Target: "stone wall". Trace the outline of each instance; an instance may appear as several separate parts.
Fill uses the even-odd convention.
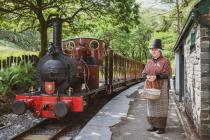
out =
[[[209,80],[209,44],[208,29],[203,27],[201,27],[201,35],[200,39],[201,41],[200,45],[201,51],[201,113],[200,111],[201,115],[200,114],[201,118],[201,126],[200,133],[202,137],[208,137],[208,128],[210,128],[209,123],[210,120],[208,119],[210,118],[209,113],[210,106],[209,105],[209,94],[210,90],[209,85],[210,87]]]
[[[188,35],[185,40],[184,51],[184,102],[186,111],[188,115],[194,124],[199,135],[204,138],[204,137],[208,137],[208,128],[209,108],[208,104],[209,98],[209,65],[208,40],[207,29],[198,25],[194,25],[190,31]],[[192,44],[191,40],[192,38],[191,33],[195,33],[196,38],[195,43],[194,47]]]

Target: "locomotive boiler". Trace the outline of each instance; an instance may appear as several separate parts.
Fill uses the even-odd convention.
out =
[[[71,112],[83,112],[84,106],[88,104],[89,97],[102,91],[106,91],[106,93],[111,93],[127,87],[132,83],[139,82],[141,72],[143,68],[143,64],[135,60],[114,53],[112,49],[106,46],[104,41],[102,40],[90,38],[76,38],[68,40],[62,42],[61,38],[62,30],[62,19],[58,18],[52,19],[53,31],[53,43],[49,43],[47,54],[39,60],[36,69],[36,75],[38,83],[38,91],[34,91],[21,95],[16,95],[16,100],[13,105],[13,112],[19,115],[24,114],[29,109],[36,117],[47,118],[62,118]]]

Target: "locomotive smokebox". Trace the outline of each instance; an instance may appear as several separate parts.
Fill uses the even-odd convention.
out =
[[[53,30],[53,41],[55,48],[56,52],[61,53],[62,53],[61,43],[61,39],[62,27],[62,19],[58,18],[56,18],[52,20]]]

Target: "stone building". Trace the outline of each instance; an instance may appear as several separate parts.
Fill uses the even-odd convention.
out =
[[[179,100],[184,102],[185,110],[188,116],[193,123],[200,138],[210,138],[210,86],[209,81],[210,77],[209,73],[210,63],[210,59],[209,55],[210,49],[210,42],[209,44],[210,38],[210,0],[200,0],[194,7],[190,13],[187,20],[185,25],[178,39],[174,48],[176,63],[176,67],[175,74],[176,72],[175,88],[176,94],[180,95],[179,96]]]

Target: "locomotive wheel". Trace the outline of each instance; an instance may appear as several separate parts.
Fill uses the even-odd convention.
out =
[[[13,105],[12,109],[13,113],[18,114],[16,115],[21,115],[25,113],[27,108],[26,103],[22,101],[15,101],[15,103]]]
[[[63,102],[57,102],[54,107],[54,112],[57,117],[61,118],[65,117],[68,113],[68,109],[65,103]]]

